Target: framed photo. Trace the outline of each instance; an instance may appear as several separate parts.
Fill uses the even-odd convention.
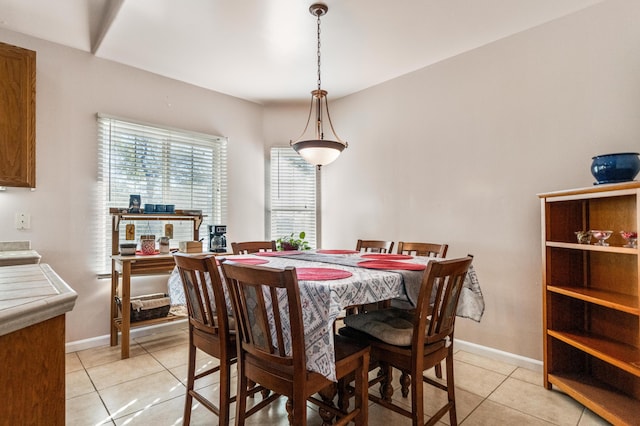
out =
[[[139,195],[130,195],[129,202],[129,210],[128,208],[129,213],[141,213],[141,196]]]

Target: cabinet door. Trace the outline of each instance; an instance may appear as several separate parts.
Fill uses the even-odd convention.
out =
[[[0,186],[23,187],[35,188],[35,92],[36,70],[36,52],[2,43],[0,43]]]

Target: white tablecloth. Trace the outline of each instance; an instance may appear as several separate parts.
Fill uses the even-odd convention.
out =
[[[353,266],[344,266],[366,260],[357,255],[337,255],[305,254],[305,255],[286,257],[259,257],[269,262],[260,266],[279,268],[287,266],[302,267],[327,267],[346,270],[352,273],[351,277],[343,279],[323,281],[299,281],[303,318],[308,369],[319,373],[335,382],[335,364],[333,342],[333,323],[342,310],[348,306],[371,303],[391,299],[411,301],[417,290],[413,287],[407,291],[405,283],[419,284],[423,271],[393,271],[369,269]],[[475,271],[472,267],[466,279],[461,297],[457,315],[479,321],[484,310],[484,302]],[[185,304],[184,296],[180,279],[175,269],[169,280],[169,293],[173,304]],[[402,261],[424,264],[442,259],[421,257]],[[235,256],[226,256],[231,261]]]

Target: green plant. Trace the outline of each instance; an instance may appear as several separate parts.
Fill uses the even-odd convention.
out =
[[[306,234],[303,230],[296,236],[295,232],[290,234],[290,235],[279,238],[276,240],[277,250],[281,251],[286,250],[309,250],[310,248],[308,241],[305,240]]]

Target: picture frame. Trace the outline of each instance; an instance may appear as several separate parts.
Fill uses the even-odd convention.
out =
[[[129,207],[128,212],[131,213],[141,213],[141,196],[139,195],[131,194],[129,198]]]

